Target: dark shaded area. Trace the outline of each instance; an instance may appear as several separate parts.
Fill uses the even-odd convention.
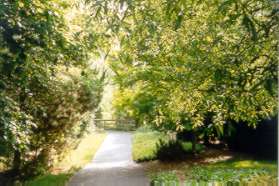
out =
[[[191,131],[183,130],[185,131],[179,132],[178,132],[176,136],[178,140],[188,141],[192,141],[194,137],[194,133]]]
[[[229,148],[234,151],[248,153],[256,157],[261,159],[276,160],[277,158],[278,140],[277,135],[277,126],[278,128],[277,120],[278,116],[277,116],[270,119],[266,119],[258,123],[257,128],[249,127],[246,123],[242,122],[236,123],[231,123],[235,130],[232,135],[226,139],[228,143]]]
[[[164,161],[172,161],[181,160],[185,158],[185,154],[187,153],[183,148],[183,146],[181,142],[177,140],[171,140],[166,142],[160,139],[159,141],[160,142],[156,144],[157,149],[156,154],[156,156],[159,160]]]
[[[15,172],[11,170],[6,170],[8,171],[0,172],[0,186],[11,186],[15,185],[16,178],[17,180],[16,174]]]

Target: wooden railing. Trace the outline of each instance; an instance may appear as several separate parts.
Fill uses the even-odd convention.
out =
[[[136,124],[134,120],[124,119],[119,119],[115,120],[111,119],[94,119],[94,123],[96,126],[96,127],[108,130],[135,130],[136,126]]]

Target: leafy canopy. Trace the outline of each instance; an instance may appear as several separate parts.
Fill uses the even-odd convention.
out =
[[[277,108],[276,100],[277,96],[277,69],[278,57],[276,31],[278,27],[278,11],[273,0],[216,0],[212,1],[158,0],[131,1],[119,0],[113,1],[97,1],[91,2],[93,14],[97,17],[95,21],[106,27],[105,38],[118,42],[118,48],[111,53],[110,60],[111,67],[115,73],[115,81],[119,86],[119,91],[116,95],[116,108],[121,112],[136,119],[156,123],[160,125],[169,124],[178,130],[202,126],[206,118],[210,115],[210,120],[216,126],[223,126],[226,121],[243,121],[253,126],[260,120],[275,115]]]

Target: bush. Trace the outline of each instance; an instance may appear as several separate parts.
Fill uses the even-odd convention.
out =
[[[161,139],[160,139],[156,146],[156,156],[159,160],[163,161],[167,161],[180,160],[184,158],[186,152],[184,149],[181,141],[173,140],[165,141]]]
[[[181,142],[184,150],[186,152],[191,152],[192,154],[192,143],[190,142]],[[205,148],[205,146],[201,144],[196,144],[196,153],[201,153]]]
[[[193,154],[192,147],[192,143],[190,142],[184,142],[180,140],[167,140],[159,139],[159,140],[156,145],[156,158],[163,161],[168,161],[181,160],[185,158],[185,155],[189,154]],[[196,144],[196,153],[199,153],[203,151],[204,149],[204,145],[200,144]]]
[[[82,137],[86,131],[92,112],[98,105],[100,101],[102,90],[102,81],[95,71],[89,70],[83,74],[67,72],[60,74],[55,78],[50,78],[43,84],[38,83],[35,78],[30,83],[30,95],[26,96],[21,106],[12,97],[5,95],[2,97],[7,105],[4,110],[0,114],[0,129],[4,128],[3,133],[0,137],[0,145],[6,150],[1,152],[1,156],[7,160],[7,165],[12,165],[11,168],[18,177],[23,179],[42,174],[47,172],[56,158],[60,158],[64,153],[78,142],[78,138]]]
[[[65,153],[65,149],[69,149],[86,130],[90,117],[99,104],[103,88],[103,77],[99,75],[97,71],[91,69],[92,65],[89,58],[91,53],[86,37],[89,36],[84,32],[82,36],[69,28],[75,24],[71,21],[66,21],[66,14],[70,11],[71,2],[51,0],[47,1],[40,0],[36,1],[16,1],[2,0],[1,4],[0,19],[0,97],[0,161],[4,160],[7,168],[7,174],[14,179],[24,179],[36,175],[44,173],[51,167],[53,159],[58,159]],[[84,27],[84,23],[78,26]],[[1,181],[1,185],[5,184]]]
[[[226,137],[228,144],[229,148],[234,151],[248,153],[261,159],[267,159],[276,160],[278,156],[277,154],[278,146],[278,136],[277,131],[278,127],[277,123],[278,119],[278,116],[268,119],[263,120],[258,123],[256,128],[250,127],[244,122],[233,122],[232,125],[235,131],[231,135]]]

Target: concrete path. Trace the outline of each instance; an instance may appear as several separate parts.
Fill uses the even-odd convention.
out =
[[[133,162],[131,152],[131,134],[127,132],[123,132],[109,131],[107,136],[100,148],[97,152],[92,162],[87,165],[70,179],[68,186],[149,186],[149,181],[145,175],[143,169],[140,165]]]

